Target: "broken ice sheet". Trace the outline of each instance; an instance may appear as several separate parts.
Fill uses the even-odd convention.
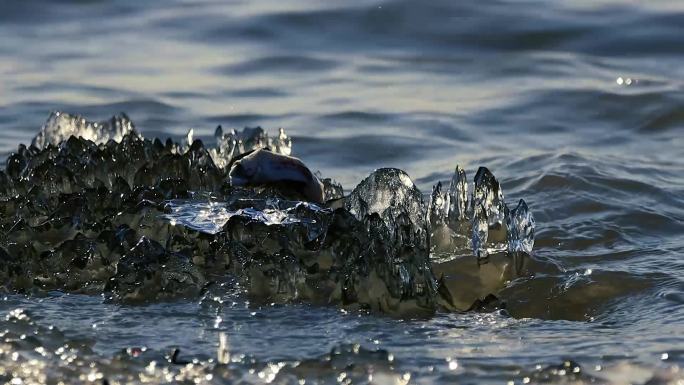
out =
[[[228,220],[235,213],[229,211],[225,202],[217,202],[209,200],[194,200],[176,199],[168,202],[167,208],[171,211],[161,217],[168,219],[173,226],[179,224],[197,231],[212,234],[218,233]]]
[[[315,211],[327,210],[307,202],[284,201],[276,199],[241,199],[232,205],[224,201],[213,200],[209,197],[187,199],[177,199],[169,201],[166,206],[167,212],[162,217],[170,221],[172,225],[181,225],[200,232],[211,234],[215,234],[221,231],[230,218],[234,216],[241,216],[269,225],[285,225],[297,223],[313,223],[314,219],[304,218],[297,215],[297,210],[302,204]]]

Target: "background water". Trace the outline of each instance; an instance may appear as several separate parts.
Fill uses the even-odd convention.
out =
[[[0,150],[3,159],[20,143],[29,143],[52,109],[78,113],[100,120],[124,110],[146,137],[180,137],[192,126],[197,136],[210,136],[217,124],[232,128],[260,125],[271,131],[283,126],[294,139],[294,154],[350,189],[377,166],[404,168],[425,193],[460,163],[472,176],[478,165],[487,165],[501,181],[508,202],[525,197],[538,222],[536,256],[560,264],[563,275],[538,278],[509,288],[512,318],[502,314],[439,314],[431,320],[399,320],[304,305],[252,307],[241,300],[169,303],[135,307],[108,306],[98,297],[53,294],[45,299],[10,295],[0,305],[4,314],[23,307],[36,327],[55,326],[65,334],[41,340],[89,347],[80,360],[106,362],[122,349],[141,345],[160,353],[179,346],[186,358],[207,359],[215,355],[219,331],[229,332],[232,351],[261,363],[317,359],[344,343],[358,343],[369,349],[386,349],[394,356],[393,373],[410,373],[412,383],[519,383],[530,380],[643,383],[657,372],[684,364],[684,5],[681,1],[447,1],[185,1],[25,0],[0,3]],[[559,364],[570,358],[581,366],[582,376],[554,376],[546,367]],[[63,369],[71,363],[56,357],[46,370],[75,382],[84,371]],[[132,364],[118,369],[136,376],[144,370]],[[243,382],[262,382],[268,379],[246,373]],[[338,380],[338,372],[323,377],[330,382]]]

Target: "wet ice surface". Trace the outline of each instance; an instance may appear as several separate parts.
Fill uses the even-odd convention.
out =
[[[238,201],[236,205],[241,208],[230,209],[227,203],[219,200],[199,196],[190,199],[169,201],[167,207],[171,212],[162,216],[175,225],[181,225],[204,233],[215,234],[221,230],[231,217],[236,216],[248,217],[252,220],[261,222],[267,225],[283,224],[287,225],[297,223],[311,223],[312,220],[297,217],[293,212],[305,205],[316,211],[324,210],[311,202],[283,202],[276,200],[253,202],[249,200]]]
[[[181,347],[180,360],[216,358],[219,330],[228,332],[233,355],[257,361],[234,368],[249,383],[263,383],[269,376],[261,369],[287,361],[323,362],[332,348],[350,342],[392,353],[397,375],[411,374],[411,383],[568,383],[651,383],[677,383],[677,375],[667,368],[682,366],[684,216],[683,185],[681,2],[668,0],[496,3],[436,1],[418,6],[412,1],[257,2],[171,1],[163,3],[139,2],[27,0],[0,4],[0,73],[3,82],[0,102],[0,162],[21,143],[29,143],[51,110],[69,111],[100,122],[124,110],[147,138],[171,136],[180,143],[192,126],[195,137],[212,144],[218,123],[225,133],[259,125],[273,138],[282,126],[294,141],[293,153],[313,169],[340,181],[349,192],[376,167],[394,167],[406,170],[428,201],[438,180],[447,192],[454,165],[461,164],[471,184],[479,165],[487,166],[503,187],[509,210],[524,198],[536,220],[534,251],[537,258],[557,264],[558,270],[544,265],[534,279],[516,279],[504,293],[516,318],[494,313],[438,313],[430,319],[408,321],[302,304],[274,305],[227,301],[206,309],[192,299],[131,306],[106,303],[96,295],[9,296],[0,306],[4,315],[21,306],[42,328],[55,324],[67,337],[42,335],[38,343],[55,352],[65,340],[92,344],[95,354],[82,354],[82,367],[51,355],[43,372],[73,383],[90,373],[93,360],[99,371],[123,349],[145,346],[162,368],[180,369],[182,365],[164,364],[170,347]],[[145,360],[116,366],[113,371],[140,379],[148,374]],[[33,346],[14,338],[5,367],[14,369],[11,351],[38,359]],[[344,371],[310,366],[330,383],[336,383]],[[473,282],[467,270],[448,272],[447,282]],[[467,234],[460,255],[472,255],[470,227],[456,234]],[[385,367],[382,357],[360,356],[366,365]],[[491,255],[483,270],[501,261]],[[18,330],[2,319],[0,329]],[[566,375],[575,369],[578,363],[582,376]],[[151,375],[151,382],[162,382],[162,376]]]
[[[198,200],[189,201],[183,200],[176,200],[168,202],[171,213],[164,216],[173,224],[180,224],[196,230],[212,234],[218,233],[231,216],[236,214],[236,211],[229,211],[224,203],[207,200]]]

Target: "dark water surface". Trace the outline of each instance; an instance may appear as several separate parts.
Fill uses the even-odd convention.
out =
[[[69,382],[100,380],[87,374],[90,360],[106,363],[122,349],[146,345],[154,358],[178,346],[186,359],[214,359],[220,331],[228,332],[232,354],[245,356],[234,382],[266,383],[280,362],[311,360],[323,365],[325,353],[356,343],[367,349],[385,349],[394,357],[389,364],[370,353],[359,360],[379,373],[371,380],[378,383],[496,383],[551,382],[644,383],[654,376],[684,378],[673,371],[684,364],[684,4],[680,1],[445,1],[183,1],[25,0],[0,3],[0,150],[3,159],[21,143],[29,143],[52,109],[78,113],[99,120],[124,111],[146,137],[179,137],[193,126],[196,136],[209,138],[217,124],[232,128],[260,125],[272,131],[283,126],[294,139],[293,154],[350,189],[377,166],[404,168],[425,193],[439,180],[448,180],[456,163],[473,173],[479,165],[486,165],[499,177],[509,203],[524,197],[537,219],[536,256],[561,265],[562,275],[539,276],[506,289],[512,317],[497,313],[439,314],[430,320],[401,320],[304,305],[257,307],[235,297],[129,307],[103,303],[102,298],[54,293],[45,298],[10,295],[1,304],[0,330],[24,315],[9,312],[20,307],[42,331],[41,344],[85,346],[75,362],[60,357],[36,362],[34,367]],[[149,360],[117,368],[143,381]],[[345,382],[340,371],[317,369],[325,383]],[[570,359],[580,366],[580,373],[555,367]],[[381,375],[384,364],[395,377]],[[298,381],[282,375],[275,382]],[[212,381],[195,373],[191,380]],[[153,376],[152,382],[170,380]]]

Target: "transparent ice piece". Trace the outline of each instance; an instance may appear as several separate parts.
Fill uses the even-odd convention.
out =
[[[456,228],[458,223],[467,219],[467,209],[468,205],[467,196],[467,184],[466,173],[461,167],[457,165],[449,187],[448,196],[448,217],[449,223],[452,228]]]
[[[185,146],[184,146],[186,151],[191,147],[194,140],[194,129],[191,128],[186,135],[185,140]]]
[[[481,204],[478,204],[473,210],[472,229],[472,242],[473,254],[479,259],[484,259],[489,255],[489,251],[487,245],[489,231],[488,220],[485,207]]]
[[[270,146],[273,152],[279,153],[285,155],[291,156],[292,144],[291,138],[287,136],[283,128],[279,128],[279,134],[277,138],[273,138],[269,143]]]
[[[381,168],[374,172],[360,183],[352,192],[346,201],[346,207],[357,219],[361,220],[370,214],[377,213],[387,224],[389,228],[393,228],[395,220],[401,215],[407,215],[417,230],[425,229],[425,209],[421,193],[410,178],[404,171],[393,168]]]
[[[511,210],[507,218],[507,231],[508,251],[512,253],[519,252],[531,253],[534,244],[535,226],[535,221],[525,201],[522,198],[515,209]]]
[[[92,141],[98,144],[107,143],[110,139],[120,143],[126,134],[133,133],[137,133],[132,122],[126,114],[114,116],[108,120],[97,122],[89,121],[79,115],[74,115],[58,111],[51,113],[41,130],[32,141],[32,145],[39,148],[45,148],[48,144],[56,145],[72,136],[79,137]]]
[[[491,172],[485,167],[480,167],[475,177],[473,195],[471,203],[475,209],[479,204],[485,209],[485,213],[488,219],[489,226],[502,226],[505,222],[505,211],[504,196],[499,183]]]
[[[314,174],[318,180],[322,183],[323,187],[324,195],[324,200],[327,201],[338,199],[344,197],[344,191],[343,187],[340,183],[335,180],[331,178],[324,178],[320,171],[316,171]]]
[[[434,187],[428,211],[431,232],[430,245],[431,257],[435,260],[449,260],[458,256],[471,254],[471,248],[472,228],[469,219],[467,193],[467,184],[465,172],[458,165],[450,182],[448,191],[443,191],[441,182]]]
[[[442,185],[440,181],[433,188],[433,190],[428,208],[428,221],[432,228],[439,226],[444,224],[447,218],[449,209],[449,199],[446,193],[442,192]]]
[[[278,136],[272,138],[260,127],[246,127],[240,133],[236,130],[232,130],[226,133],[221,126],[218,126],[215,132],[216,148],[209,150],[212,158],[217,166],[223,168],[227,166],[233,158],[250,151],[266,147],[270,148],[272,152],[290,156],[292,149],[292,139],[286,135],[284,129],[280,128]]]

